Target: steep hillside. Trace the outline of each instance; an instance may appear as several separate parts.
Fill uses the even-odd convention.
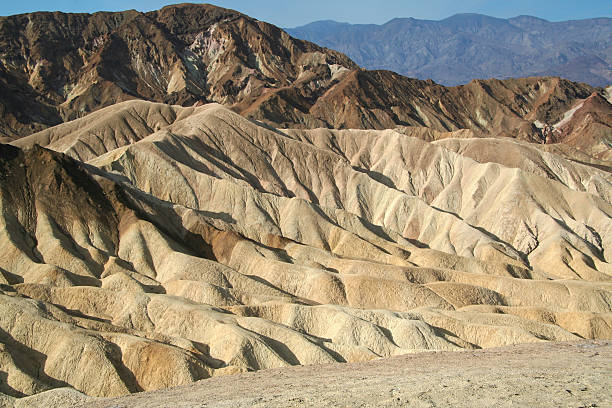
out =
[[[334,77],[343,71],[356,68],[355,64],[343,55],[291,37],[277,27],[252,19],[237,12],[208,5],[182,4],[147,13],[133,11],[91,14],[35,13],[0,18],[0,110],[2,117],[0,135],[7,139],[13,139],[64,121],[74,119],[94,110],[125,100],[137,98],[163,102],[191,105],[197,102],[214,101],[230,105],[239,101],[246,103],[271,89],[289,85],[305,75],[314,76],[318,88],[324,88],[334,81]]]
[[[293,36],[341,51],[365,68],[391,70],[407,76],[433,80],[448,85],[464,84],[475,78],[513,78],[537,75],[558,76],[577,82],[585,82],[595,86],[604,86],[612,84],[612,19],[608,18],[554,22],[528,16],[502,19],[476,14],[459,14],[440,21],[419,20],[411,18],[396,18],[383,25],[354,25],[332,21],[321,21],[286,30]]]

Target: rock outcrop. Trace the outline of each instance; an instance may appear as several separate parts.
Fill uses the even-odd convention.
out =
[[[342,54],[293,38],[278,28],[234,11],[207,5],[182,4],[147,13],[133,11],[88,14],[34,13],[0,18],[0,101],[0,110],[3,114],[0,134],[6,141],[76,118],[103,107],[126,100],[138,98],[167,103],[190,104],[213,101],[230,105],[238,102],[249,103],[269,90],[284,87],[307,77],[316,84],[316,92],[321,92],[343,72],[358,67]]]

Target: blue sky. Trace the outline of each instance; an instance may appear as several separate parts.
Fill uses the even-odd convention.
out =
[[[370,0],[222,0],[207,2],[220,6],[235,9],[253,17],[284,27],[293,27],[317,20],[329,19],[354,23],[383,23],[395,17],[412,17],[422,19],[442,19],[454,14],[468,12],[485,14],[505,18],[524,14],[532,15],[554,21],[599,17],[612,17],[612,0],[536,0],[385,0],[382,7],[380,1]],[[156,9],[181,1],[153,0],[0,0],[0,15],[8,15],[43,10],[51,11],[56,10],[67,12],[91,12],[103,10],[115,11],[129,9],[145,11]]]

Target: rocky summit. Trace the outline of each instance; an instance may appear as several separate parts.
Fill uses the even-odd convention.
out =
[[[342,54],[291,38],[281,30],[235,12],[210,6],[180,5],[149,13],[128,12],[79,15],[39,13],[1,18],[3,126],[6,144],[0,146],[0,405],[17,408],[31,401],[45,401],[46,406],[67,407],[94,397],[113,397],[187,384],[211,377],[290,366],[366,361],[424,351],[470,350],[529,343],[612,339],[612,110],[610,90],[554,78],[476,80],[454,89],[384,71],[363,71]]]

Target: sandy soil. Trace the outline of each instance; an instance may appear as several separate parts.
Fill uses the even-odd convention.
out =
[[[473,351],[423,353],[361,363],[294,367],[261,371],[200,381],[191,385],[153,392],[137,394],[122,398],[93,400],[81,406],[94,408],[161,407],[299,407],[307,406],[328,407],[390,407],[399,406],[422,407],[506,407],[515,406],[560,407],[612,407],[612,341],[585,342],[575,343],[542,343]]]

